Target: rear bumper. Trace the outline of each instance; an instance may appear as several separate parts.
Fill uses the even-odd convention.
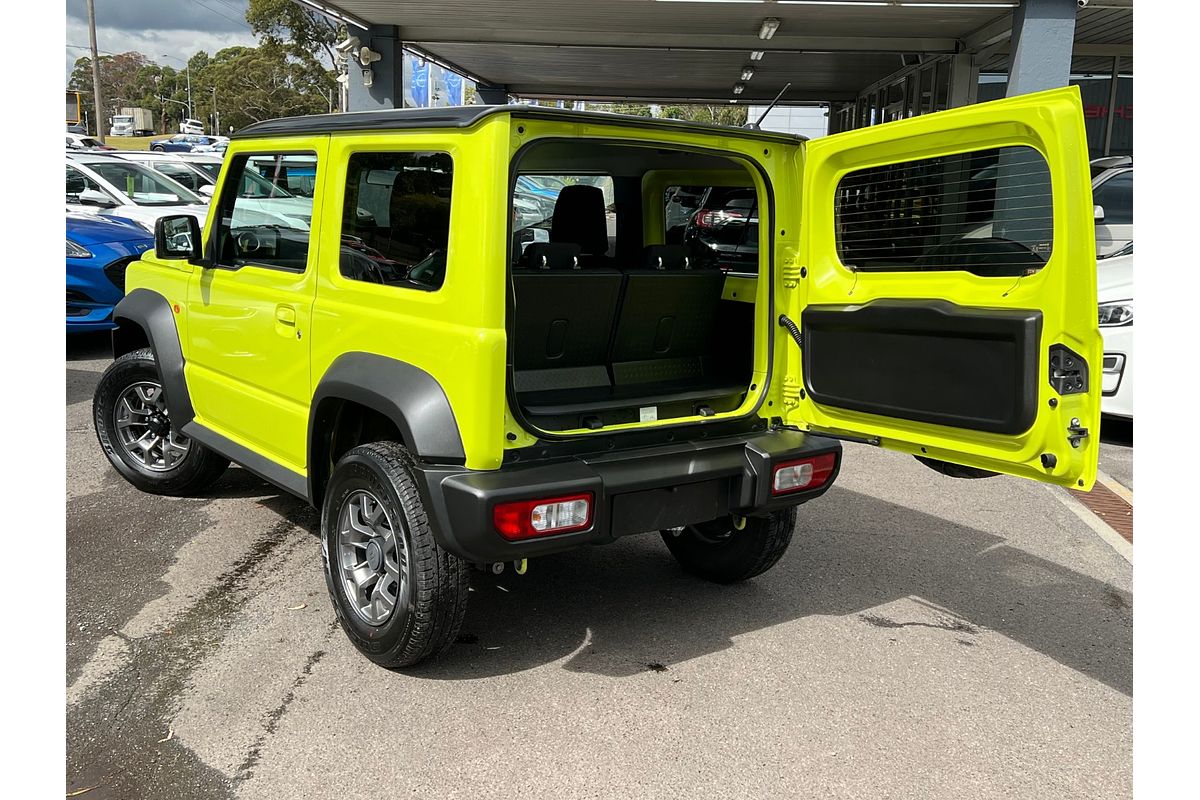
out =
[[[459,467],[419,466],[416,474],[436,538],[441,546],[464,560],[481,563],[515,560],[571,549],[582,545],[608,543],[624,535],[707,521],[730,513],[750,515],[797,505],[823,494],[836,479],[841,462],[841,445],[838,441],[793,431],[772,431],[705,441],[693,441],[543,462],[511,464],[494,471],[471,471]],[[516,542],[506,540],[493,529],[492,512],[496,503],[575,494],[593,492],[595,502],[591,526],[585,530]],[[776,497],[769,492],[773,464],[824,453],[837,453],[837,465],[827,481],[819,488]]]

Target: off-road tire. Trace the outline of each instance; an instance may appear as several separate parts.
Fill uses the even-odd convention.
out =
[[[127,481],[144,492],[173,496],[187,496],[199,493],[211,486],[228,468],[230,461],[193,440],[188,440],[187,454],[170,468],[162,471],[149,470],[126,452],[121,443],[117,428],[117,402],[127,388],[140,383],[150,383],[162,386],[152,349],[142,348],[118,357],[104,372],[97,386],[93,400],[93,420],[98,439],[108,460]],[[172,424],[171,431],[179,431]]]
[[[324,570],[327,586],[341,626],[353,644],[373,662],[390,669],[407,667],[444,652],[454,643],[465,615],[469,590],[469,565],[441,548],[434,539],[429,520],[412,475],[412,457],[400,443],[383,441],[354,447],[339,459],[326,488],[321,517]],[[358,492],[368,492],[382,505],[395,536],[404,536],[406,583],[399,589],[391,616],[380,625],[369,625],[349,601],[339,562],[339,522],[343,506]]]
[[[668,549],[686,572],[716,583],[728,584],[747,580],[765,572],[778,562],[790,544],[796,520],[796,509],[792,508],[772,512],[766,516],[745,518],[744,529],[736,530],[732,518],[725,517],[705,523],[685,527],[680,531],[663,530],[662,536]]]

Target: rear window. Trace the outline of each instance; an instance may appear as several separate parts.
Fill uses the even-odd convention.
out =
[[[850,269],[882,271],[966,271],[984,276],[1021,275],[1041,269],[1053,250],[1053,209],[1049,171],[1043,156],[1031,147],[1014,146],[915,160],[849,172],[839,183],[835,197],[835,233],[838,257]]]

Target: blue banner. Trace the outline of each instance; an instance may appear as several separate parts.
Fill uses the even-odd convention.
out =
[[[462,76],[447,69],[444,73],[444,77],[447,93],[447,104],[453,106],[463,105],[463,92],[464,82]]]
[[[430,66],[428,62],[422,64],[420,58],[410,55],[412,67],[411,92],[414,105],[418,107],[428,107],[429,101]]]

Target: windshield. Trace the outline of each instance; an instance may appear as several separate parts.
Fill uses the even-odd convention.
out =
[[[114,116],[113,119],[114,123],[132,122],[133,119],[132,116]]]
[[[202,199],[183,186],[170,179],[140,165],[127,162],[114,161],[94,162],[85,162],[88,167],[138,205],[149,206],[164,206],[203,203]]]
[[[214,184],[219,175],[222,164],[218,163],[202,162],[195,162],[194,166],[201,170],[211,178]]]

